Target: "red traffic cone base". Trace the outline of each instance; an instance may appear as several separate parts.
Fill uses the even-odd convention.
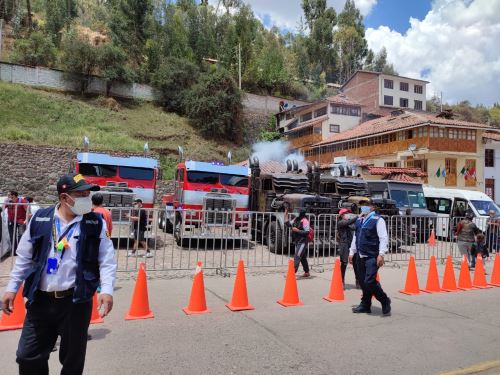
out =
[[[153,312],[150,310],[149,305],[148,293],[147,280],[146,273],[144,267],[144,263],[140,263],[137,279],[133,294],[131,305],[129,311],[125,317],[125,320],[129,320],[144,319],[153,318],[154,316]]]
[[[409,262],[406,281],[404,290],[400,290],[399,292],[404,294],[411,295],[416,295],[420,294],[420,290],[418,280],[416,268],[415,261],[413,256],[411,256]]]

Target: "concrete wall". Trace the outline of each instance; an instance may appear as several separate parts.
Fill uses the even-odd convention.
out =
[[[278,113],[280,108],[279,107],[280,100],[288,104],[288,110],[294,106],[299,106],[304,105],[309,103],[304,101],[284,99],[284,98],[269,96],[258,95],[249,93],[245,93],[243,103],[244,106],[247,110],[269,115]]]

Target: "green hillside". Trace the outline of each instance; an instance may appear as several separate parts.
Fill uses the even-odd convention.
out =
[[[62,147],[81,147],[84,135],[89,137],[92,150],[100,150],[142,152],[145,141],[149,143],[150,149],[160,154],[166,178],[171,177],[172,168],[177,158],[177,145],[182,145],[188,158],[200,160],[223,160],[230,149],[235,158],[244,159],[248,154],[248,149],[223,140],[208,140],[199,134],[190,124],[187,119],[171,113],[167,113],[153,104],[141,102],[119,102],[120,107],[117,111],[106,108],[109,99],[99,98],[88,99],[39,90],[17,85],[0,82],[0,142],[11,142]]]

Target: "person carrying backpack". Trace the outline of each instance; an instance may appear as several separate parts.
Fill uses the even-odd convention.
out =
[[[294,264],[296,273],[298,271],[299,263],[301,263],[304,271],[303,277],[310,277],[308,259],[307,261],[308,245],[310,238],[310,223],[306,215],[306,209],[299,209],[298,216],[291,220],[289,220],[288,210],[286,207],[284,220],[287,227],[291,228],[292,241],[295,247]]]

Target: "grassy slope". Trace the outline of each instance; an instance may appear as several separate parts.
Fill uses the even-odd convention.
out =
[[[176,159],[177,145],[182,145],[188,158],[199,160],[223,160],[228,150],[232,150],[235,159],[246,157],[247,150],[229,142],[207,140],[194,129],[185,118],[170,113],[166,113],[151,103],[122,103],[122,108],[118,113],[98,106],[95,99],[87,99],[33,89],[27,87],[0,82],[0,142],[12,142],[63,147],[81,147],[84,135],[89,136],[92,150],[142,151],[144,143],[148,142],[151,149],[160,152],[167,177],[171,177],[171,171]]]

